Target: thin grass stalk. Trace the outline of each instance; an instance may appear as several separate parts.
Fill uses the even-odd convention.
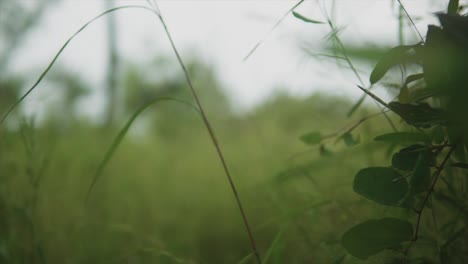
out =
[[[407,17],[412,25],[412,26],[417,34],[421,40],[421,42],[425,43],[425,41],[422,35],[416,26],[413,19],[412,18],[407,11],[405,7],[402,3],[401,0],[397,0],[401,8],[404,12]]]
[[[85,200],[85,204],[87,205],[93,189],[98,180],[102,174],[104,169],[114,154],[117,149],[133,123],[140,114],[150,106],[158,102],[165,101],[172,101],[184,104],[190,107],[198,113],[200,113],[197,107],[185,101],[170,97],[158,97],[145,104],[138,109],[133,114],[122,129],[121,129],[104,156],[103,160],[99,164],[97,169],[92,177],[92,181],[88,189]]]
[[[246,61],[258,48],[274,30],[282,23],[287,16],[305,1],[306,0],[301,0],[298,2],[285,13],[273,26],[264,36],[261,40],[254,45],[254,46],[244,58],[243,61]]]
[[[359,74],[357,70],[347,54],[346,48],[341,40],[338,35],[338,31],[331,20],[331,19],[326,9],[325,3],[323,4],[325,13],[327,17],[327,21],[329,26],[332,31],[332,36],[338,45],[346,61],[361,84],[361,86],[365,86],[363,80]],[[378,104],[376,103],[377,108],[379,109],[386,119],[391,128],[395,131],[397,131],[397,129],[393,122],[384,110],[384,109],[380,108]],[[365,98],[365,94],[358,100],[358,104],[352,109],[356,110],[362,104]]]
[[[216,137],[215,133],[207,116],[201,102],[195,89],[192,83],[191,79],[175,44],[165,21],[160,10],[158,14],[158,12],[154,11],[154,14],[158,16],[163,26],[165,32],[170,42],[172,48],[183,71],[186,80],[192,94],[201,113],[204,124],[208,131],[210,137],[219,157],[233,193],[235,197],[237,205],[241,214],[248,235],[252,250],[255,256],[257,263],[262,264],[261,260],[253,234],[247,217],[244,209],[239,195],[236,188],[232,177],[227,165],[223,152],[219,143]]]
[[[152,8],[144,6],[132,5],[118,7],[110,9],[102,13],[90,20],[86,23],[68,39],[56,54],[52,60],[33,85],[24,95],[10,107],[0,120],[0,126],[4,122],[9,115],[39,84],[47,74],[65,49],[74,38],[93,22],[107,14],[121,9],[136,8],[147,10],[155,14],[161,22],[184,74],[190,89],[200,111],[204,123],[209,133],[211,139],[216,149],[236,200],[238,206],[245,226],[248,234],[251,246],[258,263],[261,263],[261,259],[257,249],[255,241],[248,221],[238,193],[226,163],[223,153],[210,123],[207,117],[189,76],[186,68],[182,60],[164,20],[155,1],[153,4],[149,3]],[[122,139],[129,127],[125,127],[123,134],[118,134],[118,142]],[[110,153],[114,152],[118,145],[118,143],[111,146]],[[112,155],[107,158],[107,154],[103,164],[105,165]],[[102,170],[102,168],[98,168],[99,174]],[[138,114],[132,117],[133,119],[130,124]],[[90,191],[88,191],[87,198],[88,199]],[[92,187],[95,183],[95,180],[93,180]]]
[[[65,49],[75,37],[79,34],[87,27],[95,21],[107,14],[118,10],[125,9],[135,8],[142,9],[149,11],[154,12],[151,8],[145,6],[131,5],[122,6],[110,9],[100,14],[87,22],[68,39],[56,54],[52,60],[36,81],[28,91],[20,97],[20,99],[15,102],[2,117],[0,120],[0,125],[4,123],[4,122],[14,109],[39,85],[43,79],[47,74],[55,63]]]

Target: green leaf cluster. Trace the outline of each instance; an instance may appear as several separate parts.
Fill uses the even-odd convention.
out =
[[[459,15],[460,8],[458,1],[451,0],[446,13],[437,13],[441,26],[429,25],[426,39],[413,45],[403,45],[392,48],[378,61],[370,75],[370,85],[376,85],[395,66],[414,65],[422,71],[405,77],[396,101],[386,103],[367,89],[361,88],[364,92],[403,120],[406,124],[404,131],[387,133],[376,137],[375,141],[386,144],[392,149],[398,148],[391,156],[391,165],[387,167],[370,167],[361,169],[355,176],[353,188],[356,193],[369,200],[378,204],[411,210],[417,214],[417,221],[413,224],[403,219],[387,218],[367,220],[349,229],[342,237],[342,245],[352,255],[363,260],[386,249],[399,249],[410,262],[418,258],[411,259],[410,251],[413,244],[417,242],[424,208],[430,210],[435,202],[458,208],[466,208],[466,202],[461,201],[458,197],[466,197],[461,189],[457,188],[457,184],[465,184],[466,179],[455,179],[456,171],[448,170],[446,164],[461,171],[468,168],[466,154],[468,147],[468,120],[465,115],[468,111],[468,81],[466,77],[466,65],[468,61],[468,16]],[[435,241],[445,239],[443,250],[438,251],[441,263],[452,263],[447,253],[452,241],[461,238],[461,231],[457,231],[456,220],[450,220],[443,227]],[[438,222],[438,218],[446,220],[448,216],[436,216],[433,211],[433,221]],[[445,184],[442,188],[436,186],[440,177]],[[452,177],[443,178],[445,173]]]

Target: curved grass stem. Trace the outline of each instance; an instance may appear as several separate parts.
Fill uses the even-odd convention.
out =
[[[128,9],[133,8],[142,9],[153,12],[155,11],[150,8],[145,6],[131,5],[122,6],[110,9],[98,15],[92,19],[87,22],[69,38],[55,55],[54,57],[46,68],[41,74],[34,84],[10,107],[0,120],[0,126],[4,122],[11,113],[35,88],[39,85],[55,63],[65,49],[78,34],[79,34],[86,28],[95,21],[109,13],[124,9]]]
[[[179,63],[184,73],[185,77],[202,117],[204,123],[209,133],[211,139],[215,147],[233,192],[243,220],[250,242],[252,249],[258,263],[261,263],[261,259],[257,249],[255,241],[238,193],[226,163],[223,153],[210,123],[190,78],[187,70],[182,60],[160,11],[156,1],[148,2],[152,7],[133,5],[122,6],[110,9],[98,15],[86,23],[69,38],[55,55],[54,57],[36,81],[7,111],[0,120],[0,126],[15,108],[39,85],[58,59],[67,46],[71,43],[71,41],[87,27],[95,21],[109,13],[122,9],[137,8],[146,10],[155,14],[159,19],[162,24]],[[119,134],[111,147],[105,157],[93,179],[93,181],[87,195],[87,199],[100,173],[112,155],[133,121],[147,106],[145,106],[134,114],[129,122]]]
[[[233,193],[247,232],[253,253],[254,253],[257,263],[262,263],[252,231],[247,217],[232,177],[228,168],[223,152],[210,122],[208,118],[192,82],[188,72],[175,44],[168,28],[161,13],[154,12],[158,17],[162,24],[165,32],[170,42],[172,48],[182,69],[187,83],[199,109],[205,126],[207,129],[210,137],[219,157]]]

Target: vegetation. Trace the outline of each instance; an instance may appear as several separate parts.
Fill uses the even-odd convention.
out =
[[[144,69],[171,66],[166,58],[156,58],[153,65],[134,65],[126,69],[122,80],[125,96],[122,116],[115,115],[102,126],[80,119],[73,104],[91,87],[71,73],[51,71],[61,53],[77,35],[96,19],[127,7],[116,7],[93,19],[70,38],[34,84],[25,94],[18,93],[22,78],[1,78],[0,110],[4,113],[0,129],[0,263],[390,263],[464,263],[468,258],[467,208],[468,124],[466,120],[468,89],[464,76],[468,52],[468,20],[457,0],[451,0],[445,13],[438,14],[441,26],[430,25],[427,35],[418,43],[395,47],[384,54],[370,74],[368,89],[352,61],[353,51],[347,49],[331,19],[324,22],[308,18],[293,10],[304,1],[300,1],[287,13],[309,24],[327,23],[330,28],[333,57],[344,61],[360,81],[359,87],[365,95],[355,104],[345,99],[318,94],[305,98],[295,98],[280,93],[247,114],[234,114],[211,68],[194,57],[184,64],[155,1],[148,1],[148,6],[136,7],[153,12],[162,22],[182,70],[179,75],[161,76],[156,83],[146,75]],[[24,115],[18,106],[48,76],[53,81],[65,84],[69,89],[61,95],[63,104],[52,105],[44,120],[38,121]],[[399,89],[394,101],[386,102],[370,90],[379,84]],[[395,83],[389,71],[399,65],[403,78],[402,83]],[[378,108],[362,104],[367,95],[378,104]],[[400,2],[401,12],[407,12]]]

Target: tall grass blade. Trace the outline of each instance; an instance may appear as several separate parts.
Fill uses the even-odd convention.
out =
[[[249,260],[253,257],[253,253],[251,253],[249,254],[240,260],[237,264],[247,264]]]
[[[100,163],[95,173],[94,174],[86,196],[86,204],[87,204],[92,191],[97,181],[100,177],[105,167],[112,157],[133,123],[140,114],[146,109],[150,106],[158,102],[163,101],[172,101],[184,104],[189,106],[198,113],[200,113],[198,109],[193,105],[185,101],[174,98],[168,97],[158,97],[142,106],[133,114],[122,129],[121,129],[109,148],[106,153],[103,159]]]
[[[366,97],[366,94],[365,94],[363,95],[362,95],[360,99],[354,104],[347,114],[347,117],[351,117],[362,104],[364,101]]]
[[[215,133],[207,116],[204,110],[203,106],[193,85],[187,69],[176,47],[173,39],[162,15],[160,9],[159,12],[154,11],[154,13],[159,19],[161,23],[168,38],[172,48],[177,58],[179,64],[185,76],[186,81],[195,100],[201,115],[206,128],[219,157],[221,163],[233,193],[241,215],[246,230],[248,235],[252,250],[256,258],[257,263],[261,264],[261,260],[251,228],[238,193],[229,169],[228,168],[223,152],[219,143],[216,137]]]
[[[8,110],[2,117],[0,121],[0,126],[16,107],[35,89],[47,74],[65,49],[76,36],[80,33],[87,27],[95,21],[107,14],[113,12],[123,9],[128,9],[133,8],[144,9],[153,12],[153,10],[149,8],[144,6],[132,5],[128,5],[126,6],[122,6],[110,9],[102,13],[90,20],[86,23],[68,39],[56,54],[52,60],[36,81],[29,90],[18,99]]]
[[[332,32],[331,38],[332,38],[338,47],[349,66],[361,84],[361,91],[363,86],[365,86],[363,81],[357,70],[347,54],[347,50],[337,33],[338,33],[338,29],[334,25],[328,13],[325,8],[325,11],[328,24]],[[377,103],[376,104],[377,106],[386,119],[389,124],[394,131],[397,131],[396,127],[391,119],[390,119],[385,111],[379,107]],[[355,105],[351,109],[348,113],[348,116],[351,116],[361,105],[366,97],[361,97]],[[368,90],[364,89],[364,92],[369,95]]]
[[[385,102],[380,98],[371,92],[369,90],[362,87],[358,85],[356,86],[366,94],[372,98],[377,102],[381,104],[383,106],[389,109],[390,109],[387,103]]]
[[[269,259],[278,247],[280,242],[282,238],[283,231],[280,231],[275,237],[265,255],[262,263],[265,264],[267,264]]]
[[[306,0],[301,0],[297,3],[284,14],[274,25],[264,36],[261,40],[254,45],[254,46],[244,58],[243,61],[246,61],[257,49],[266,39],[284,20],[290,13],[304,2]]]
[[[422,35],[416,26],[413,19],[412,18],[407,11],[405,7],[402,3],[401,0],[397,0],[401,8],[402,9],[409,20],[416,33],[417,33],[422,42],[425,43],[425,41]]]

